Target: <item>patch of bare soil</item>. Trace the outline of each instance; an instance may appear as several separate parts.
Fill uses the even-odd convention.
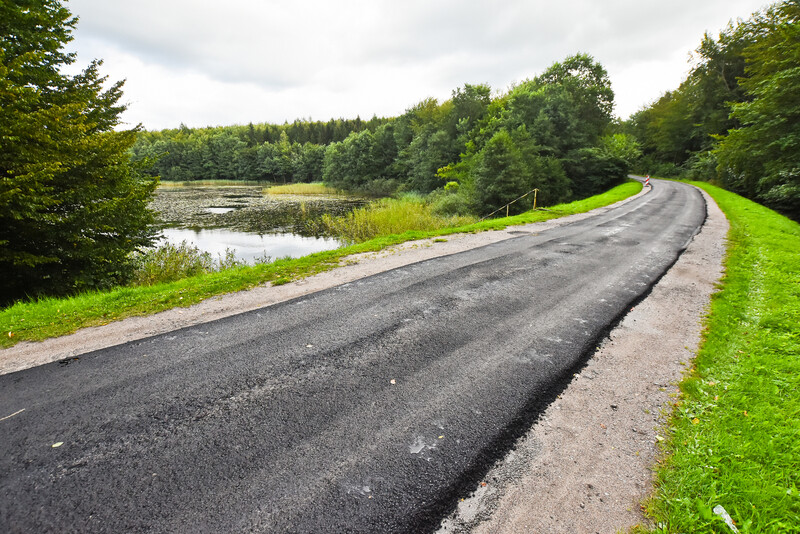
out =
[[[721,273],[728,222],[713,200],[704,193],[708,207],[708,220],[683,255],[653,289],[648,297],[631,309],[581,371],[507,457],[492,470],[471,497],[461,502],[457,511],[441,525],[440,533],[613,533],[646,523],[638,504],[652,491],[652,468],[656,458],[659,427],[663,425],[678,382],[698,348],[704,314]]]

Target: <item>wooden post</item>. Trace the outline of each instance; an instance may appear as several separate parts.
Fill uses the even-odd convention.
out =
[[[506,207],[506,217],[510,216],[509,215],[509,205],[511,204],[507,204]]]
[[[534,195],[533,210],[537,209],[536,208],[537,200],[538,189],[534,189]]]

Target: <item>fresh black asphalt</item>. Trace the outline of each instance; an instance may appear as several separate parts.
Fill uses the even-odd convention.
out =
[[[664,274],[705,220],[705,203],[698,190],[683,184],[654,181],[652,191],[619,207],[569,225],[414,264],[266,308],[0,377],[0,532],[430,532],[530,424],[540,409],[578,368],[610,326]]]

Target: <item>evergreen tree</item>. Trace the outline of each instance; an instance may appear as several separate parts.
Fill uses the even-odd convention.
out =
[[[62,51],[78,21],[56,0],[20,0],[0,2],[0,269],[4,274],[1,284],[0,301],[6,303],[28,296],[71,293],[78,290],[108,286],[126,278],[129,252],[153,242],[153,216],[147,207],[157,180],[142,178],[130,162],[128,151],[134,143],[139,128],[114,132],[124,107],[120,104],[122,81],[103,89],[104,78],[99,75],[100,61],[94,61],[81,73],[72,77],[61,73],[62,68],[75,62],[75,55]]]

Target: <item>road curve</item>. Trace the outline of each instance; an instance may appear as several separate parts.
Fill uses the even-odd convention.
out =
[[[611,210],[569,225],[414,264],[266,308],[0,377],[0,531],[7,532],[421,532],[434,530],[440,519],[507,449],[617,318],[650,288],[680,254],[705,219],[705,202],[695,187],[654,180],[651,192]]]

